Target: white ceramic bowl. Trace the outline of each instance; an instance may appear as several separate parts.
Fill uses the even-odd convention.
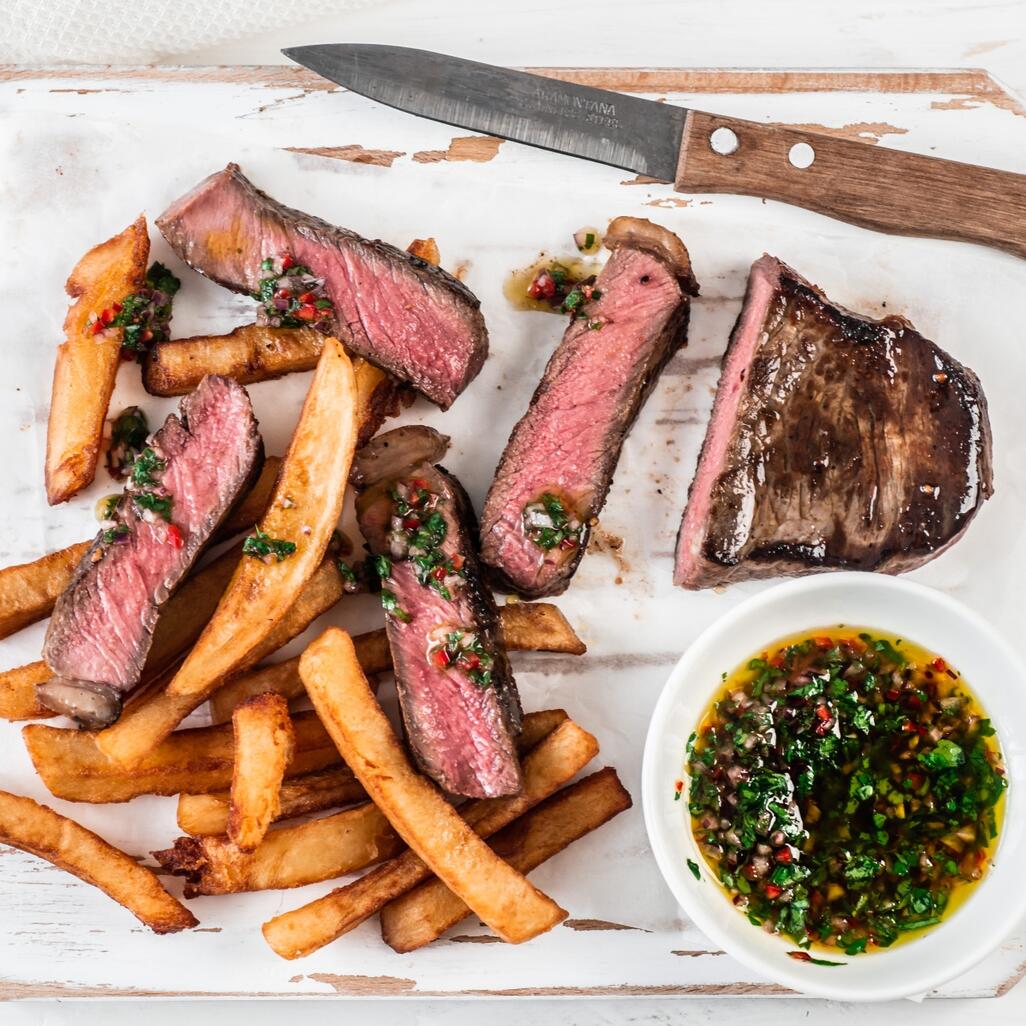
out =
[[[1026,854],[1026,679],[1021,660],[980,616],[947,595],[907,581],[876,574],[836,573],[785,582],[742,603],[706,630],[684,654],[669,677],[653,714],[644,753],[642,793],[646,825],[653,853],[672,894],[694,923],[732,956],[769,979],[802,992],[840,1000],[885,1000],[921,994],[963,973],[994,949],[1026,914],[1026,890],[1021,883]],[[789,958],[796,944],[751,925],[732,905],[710,873],[692,837],[686,800],[674,801],[674,781],[684,778],[685,743],[721,686],[721,676],[775,640],[798,631],[843,623],[898,634],[941,655],[961,672],[995,725],[1009,778],[1001,834],[993,866],[967,899],[934,929],[888,949],[851,957],[836,955],[843,967],[823,967]],[[688,858],[700,865],[702,879],[697,881],[687,867]]]

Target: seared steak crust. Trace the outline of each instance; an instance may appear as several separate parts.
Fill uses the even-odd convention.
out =
[[[927,562],[955,542],[992,491],[991,434],[985,397],[975,374],[918,333],[907,320],[893,315],[876,321],[837,307],[816,287],[776,259],[765,255],[752,268],[744,305],[727,349],[715,404],[678,537],[675,582],[688,588],[701,588],[734,581],[835,569],[875,570],[898,574]]]
[[[176,253],[196,270],[233,291],[252,294],[259,288],[262,259],[287,253],[325,280],[324,289],[336,308],[335,332],[352,351],[403,380],[443,408],[447,408],[478,373],[487,354],[487,334],[477,298],[461,282],[436,266],[384,242],[368,240],[351,231],[280,204],[255,187],[233,163],[223,171],[215,173],[169,207],[155,222]]]
[[[612,221],[605,242],[614,251],[593,286],[600,294],[571,322],[547,366],[524,416],[513,429],[486,499],[482,516],[482,558],[500,587],[533,598],[562,593],[567,588],[586,547],[591,521],[603,507],[626,435],[665,364],[686,341],[691,298],[698,291],[686,249],[676,235],[645,220],[625,217]],[[556,497],[579,526],[578,543],[543,549],[525,531],[524,510],[547,494]]]
[[[470,502],[459,482],[440,467],[422,463],[406,468],[400,476],[380,480],[358,496],[357,509],[360,527],[372,552],[391,559],[391,575],[382,583],[395,597],[397,610],[386,617],[386,628],[393,659],[402,716],[409,745],[422,770],[448,792],[469,797],[494,797],[519,793],[522,781],[515,740],[523,720],[520,700],[498,629],[498,613],[491,592],[482,582],[477,557],[476,523]],[[462,580],[447,579],[448,597],[437,588],[420,582],[416,565],[410,559],[395,556],[389,535],[394,509],[392,494],[398,482],[418,482],[439,498],[436,507],[447,527],[439,549],[446,559],[462,555]],[[462,669],[437,665],[437,645],[455,630],[473,638],[491,661],[481,664],[491,672],[487,684],[476,682]]]
[[[138,682],[162,605],[179,584],[222,520],[261,467],[262,443],[246,390],[232,379],[208,375],[180,404],[181,417],[172,414],[152,439],[152,449],[165,464],[159,483],[172,499],[169,523],[160,516],[142,514],[127,496],[120,500],[117,516],[121,537],[106,537],[102,530],[79,564],[69,585],[57,601],[44,643],[44,659],[57,678],[73,685],[97,685],[123,696]]]

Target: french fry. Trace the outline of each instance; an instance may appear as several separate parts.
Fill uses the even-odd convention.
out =
[[[169,736],[179,724],[206,699],[202,694],[172,695],[165,688],[142,696],[128,705],[117,723],[96,734],[97,747],[109,758],[123,767],[132,768],[146,758],[152,748]],[[344,593],[343,581],[334,560],[330,557],[323,562],[284,617],[243,661],[238,668],[238,672],[244,671],[262,660],[303,632],[314,620],[337,602]]]
[[[344,806],[366,799],[366,793],[347,766],[341,765],[283,781],[279,793],[279,808],[276,821],[310,814]],[[227,832],[230,798],[228,792],[217,792],[210,794],[181,794],[178,799],[177,820],[179,828],[185,833],[194,836],[210,836],[223,835]]]
[[[408,846],[504,939],[513,944],[525,941],[563,921],[567,913],[494,855],[442,795],[440,791],[413,768],[362,672],[352,641],[345,631],[330,629],[308,647],[301,658],[300,673],[314,706],[347,764]]]
[[[631,799],[612,768],[607,767],[558,792],[493,836],[489,842],[494,851],[519,872],[526,874],[584,835],[597,828],[631,806]],[[471,914],[468,906],[437,878],[433,877],[381,909],[381,927],[383,940],[397,952],[407,953],[430,943]]]
[[[232,377],[242,385],[274,379],[290,373],[311,370],[316,366],[325,340],[325,335],[313,328],[277,328],[249,323],[221,336],[198,336],[157,343],[147,355],[143,372],[143,383],[148,393],[159,396],[175,396],[192,392],[207,373]]]
[[[586,648],[560,610],[550,603],[512,603],[499,608],[499,631],[507,650],[520,650],[583,654]],[[299,657],[239,676],[216,691],[210,698],[211,719],[215,723],[228,721],[236,705],[250,696],[270,690],[281,694],[290,700],[306,693],[298,672]],[[368,676],[392,670],[392,661],[385,630],[381,629],[352,637],[363,672]]]
[[[279,796],[280,810],[278,819],[306,815],[340,807],[366,798],[366,793],[347,766],[342,765],[282,782]],[[200,795],[181,794],[178,803],[178,825],[185,833],[195,836],[209,836],[226,834],[228,820],[229,796],[226,792]],[[525,714],[522,730],[517,740],[519,750],[523,753],[535,747],[569,717],[564,710],[556,709]]]
[[[436,240],[432,237],[425,239],[414,239],[407,248],[407,252],[414,256],[419,258],[430,264],[437,266],[440,264],[440,255]]]
[[[177,731],[150,751],[133,769],[126,769],[110,761],[98,747],[96,734],[32,723],[21,730],[35,770],[55,798],[92,803],[112,803],[128,801],[141,794],[169,795],[225,790],[233,781],[234,743],[230,724]],[[291,777],[339,764],[339,754],[314,713],[297,713],[292,719],[296,749],[285,773]]]
[[[465,899],[471,890],[459,874],[469,869],[475,881],[484,882],[485,895],[473,894],[478,916],[483,906],[488,913],[483,919],[497,921],[506,911],[486,906],[495,901],[502,905],[519,892],[495,881],[495,855],[478,862],[459,842],[465,837],[440,826],[433,810],[404,799],[401,811],[414,818],[413,829],[393,809],[396,785],[384,793],[367,785],[378,785],[384,756],[393,745],[405,761],[393,735],[383,735],[387,724],[362,679],[350,645],[347,652],[342,631],[329,631],[305,652],[304,681],[332,736],[342,742],[348,762],[376,802],[388,801],[397,831],[401,820],[412,836],[427,823],[433,843],[444,847],[451,860],[459,862],[456,872],[446,871],[450,880],[459,879],[458,890]],[[290,960],[308,955],[366,920],[389,902],[425,879],[432,871],[413,849],[376,868],[357,881],[296,910],[281,915],[263,924],[264,936],[272,950]],[[523,759],[524,791],[518,797],[471,802],[463,809],[463,824],[486,838],[553,793],[598,753],[594,737],[568,719]],[[355,728],[385,738],[386,751],[374,753],[378,769],[372,775],[365,763],[351,764],[360,754],[348,740]],[[523,938],[542,924],[560,920],[560,909],[534,918],[528,906],[518,905],[519,925],[504,921],[502,935]],[[345,715],[359,718],[354,726],[343,724],[332,711],[344,695]],[[393,753],[388,763],[390,769],[397,761]],[[343,664],[346,673],[340,673],[336,661]],[[438,794],[424,781],[429,794]],[[342,683],[333,689],[332,679]]]
[[[350,466],[357,439],[359,399],[351,362],[339,340],[327,338],[269,507],[259,527],[266,537],[290,541],[296,549],[286,558],[268,563],[252,557],[242,559],[211,621],[167,688],[169,696],[207,698],[226,676],[237,669],[291,607],[321,562],[340,515]]]
[[[108,408],[120,362],[123,328],[94,334],[91,325],[96,317],[144,285],[149,251],[149,239],[145,218],[141,215],[129,228],[86,253],[72,271],[64,288],[75,301],[69,309],[64,322],[65,340],[57,350],[48,427],[45,475],[47,497],[50,506],[65,502],[92,481],[98,460]]]
[[[368,802],[327,817],[270,831],[252,854],[243,853],[225,837],[185,837],[177,839],[173,848],[152,853],[167,871],[187,877],[186,897],[297,887],[338,877],[392,857],[404,847],[385,817],[375,805]]]
[[[0,569],[0,638],[4,638],[21,629],[50,615],[57,598],[70,581],[73,571],[91,543],[82,542],[46,555],[32,562]]]
[[[187,878],[186,896],[211,895],[272,888],[288,888],[333,879],[397,855],[404,847],[384,814],[371,802],[326,817],[270,832],[252,854],[245,854],[223,836],[212,836],[213,832],[177,839],[172,849],[152,853],[167,870]],[[526,715],[518,744],[522,752],[543,742],[567,716],[560,709]],[[218,811],[209,804],[197,806],[208,819],[207,825],[224,827],[227,818],[223,801]],[[183,803],[210,802],[209,796],[182,796],[179,800],[179,821],[182,825]],[[574,774],[572,765],[563,767],[564,781]],[[317,811],[309,806],[301,811]]]
[[[57,550],[31,562],[0,569],[0,639],[50,615],[57,598],[70,583],[76,566],[93,542],[85,541]],[[281,457],[267,457],[257,480],[251,489],[228,515],[213,537],[214,543],[230,538],[253,525],[265,512],[281,463]]]
[[[131,912],[145,925],[158,934],[175,932],[197,926],[198,922],[191,912],[165,890],[154,873],[79,824],[28,798],[0,791],[0,843],[7,844],[42,858],[101,890]]]
[[[271,822],[280,815],[279,793],[287,764],[292,758],[295,743],[287,703],[281,695],[266,693],[251,698],[236,708],[233,714],[234,763],[227,834],[230,841],[242,852],[253,852],[263,839]]]
[[[225,553],[186,580],[175,594],[170,598],[154,633],[154,637],[143,672],[140,691],[145,691],[159,675],[166,671],[197,638],[216,607],[239,558],[239,549],[233,549]],[[51,672],[42,660],[0,674],[0,717],[11,720],[47,718],[55,714],[37,704],[36,687],[50,678]]]

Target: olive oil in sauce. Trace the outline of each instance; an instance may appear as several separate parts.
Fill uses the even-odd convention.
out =
[[[874,630],[845,626],[808,631],[780,640],[723,678],[723,687],[687,746],[687,793],[693,833],[706,861],[705,873],[720,881],[734,905],[756,925],[791,938],[801,949],[815,947],[850,956],[892,944],[939,923],[986,872],[997,838],[1006,780],[993,728],[960,674],[942,658],[911,642]]]
[[[559,313],[571,312],[563,307],[565,297],[581,284],[593,280],[600,270],[600,263],[595,258],[602,246],[602,235],[595,227],[584,227],[573,234],[576,251],[573,255],[556,257],[545,254],[529,266],[511,273],[504,284],[504,296],[517,309]]]

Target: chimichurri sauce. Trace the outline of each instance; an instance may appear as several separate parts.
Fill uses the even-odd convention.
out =
[[[688,802],[694,835],[708,864],[735,904],[755,924],[793,939],[801,948],[819,944],[853,956],[874,947],[887,947],[908,933],[936,925],[961,892],[985,874],[998,828],[998,804],[1007,784],[993,728],[957,671],[940,658],[905,640],[862,629],[846,627],[814,631],[779,642],[724,679],[724,689],[687,745]]]

